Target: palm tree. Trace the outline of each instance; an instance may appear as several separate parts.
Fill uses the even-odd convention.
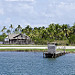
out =
[[[55,24],[53,22],[52,25],[51,23],[47,29],[48,34],[50,39],[53,39],[54,37],[54,36]]]
[[[17,29],[20,34],[22,29],[22,28],[19,24],[17,28]]]
[[[62,30],[61,31],[61,26],[59,24],[55,24],[54,28],[54,32],[55,40],[58,40],[60,35],[59,34]]]
[[[7,33],[9,34],[11,32],[8,28]]]
[[[7,29],[5,25],[1,31],[1,32],[5,33],[6,28]]]
[[[63,33],[64,31],[64,37],[65,35],[68,39],[68,31],[69,25],[67,24],[63,24],[62,27]]]
[[[30,35],[31,32],[32,34],[32,29],[28,24],[23,30],[22,28],[23,33],[27,33],[25,34]]]
[[[13,25],[11,24],[9,28],[11,28],[11,32],[12,34]]]
[[[75,36],[75,22],[73,26],[72,27],[73,33]]]
[[[17,28],[14,29],[16,30],[12,31],[17,34],[18,33],[19,33]]]

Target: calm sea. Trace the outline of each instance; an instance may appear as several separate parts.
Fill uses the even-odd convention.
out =
[[[0,52],[0,75],[75,75],[75,54],[67,54],[54,59],[53,57],[53,59],[49,58],[43,58],[43,53],[41,52]]]

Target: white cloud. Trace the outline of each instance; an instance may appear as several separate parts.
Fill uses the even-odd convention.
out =
[[[42,15],[46,17],[51,18],[55,17],[55,14],[51,13],[42,13]]]
[[[4,10],[7,12],[11,15],[12,14],[13,16],[17,16],[18,15],[19,17],[23,17],[29,14],[29,15],[31,14],[34,13],[34,8],[32,4],[27,4],[27,3],[20,3],[20,2],[19,3],[16,3],[16,5],[15,5],[13,3],[12,4],[10,3],[10,4],[8,4],[7,9]],[[15,6],[13,7],[13,6]],[[14,12],[13,11],[14,11]],[[12,13],[13,13],[13,14]]]
[[[66,17],[64,16],[70,17],[69,13],[70,14],[73,14],[75,10],[75,3],[62,2],[58,2],[60,3],[49,4],[49,9],[51,10],[49,14],[47,14],[48,17],[50,13],[52,16],[53,17],[57,17],[61,18],[62,17]],[[67,16],[67,15],[68,15],[69,16]]]
[[[33,0],[4,0],[7,1],[35,1]]]
[[[5,23],[6,24],[10,23],[11,21],[11,19],[10,18],[6,18]]]
[[[23,4],[19,3],[18,6],[19,8],[24,9],[30,9],[31,8],[32,10],[33,6],[27,4]]]
[[[51,4],[50,2],[49,7],[51,8],[55,7],[57,9],[62,9],[66,10],[64,9],[68,10],[75,9],[75,1],[74,3],[64,2],[65,1],[61,2],[61,1],[57,3],[56,2]]]
[[[0,14],[3,15],[4,13],[4,12],[3,8],[0,8]]]
[[[48,0],[49,1],[43,0],[5,0],[2,2],[0,2],[0,8],[4,8],[2,9],[0,9],[0,15],[4,16],[0,19],[2,20],[3,17],[3,19],[2,24],[9,25],[12,21],[13,25],[17,26],[16,25],[17,23],[22,25],[26,25],[29,24],[33,26],[38,25],[36,26],[48,25],[50,23],[59,23],[57,22],[61,23],[68,22],[71,20],[73,21],[74,19],[74,15],[75,9],[74,11],[75,7],[75,0],[72,4],[72,0],[70,3],[69,0],[65,1],[66,0],[60,1],[62,0],[52,0],[54,1]],[[5,18],[5,22],[4,20]],[[6,1],[8,2],[5,2]],[[14,2],[15,1],[17,2]],[[5,15],[2,15],[3,14]]]
[[[11,9],[10,9],[13,13],[13,11],[18,12],[19,15],[28,14],[30,14],[34,12],[34,9],[32,5],[26,4],[22,4],[20,3],[16,5],[15,8]]]
[[[75,3],[70,3],[60,2],[60,5],[59,3],[58,8],[59,8],[66,10],[64,9],[69,10],[75,9]]]

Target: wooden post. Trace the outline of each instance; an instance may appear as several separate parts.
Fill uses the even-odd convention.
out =
[[[44,57],[44,51],[43,53],[43,59]]]

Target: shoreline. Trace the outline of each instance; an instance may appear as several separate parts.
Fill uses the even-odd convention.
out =
[[[0,49],[0,52],[47,52],[48,49]],[[75,49],[66,49],[65,52],[71,53],[75,53]],[[58,51],[64,51],[60,49],[61,50],[55,50]]]
[[[44,52],[48,50],[46,49],[0,49],[0,52],[10,52],[8,51],[13,52]]]

